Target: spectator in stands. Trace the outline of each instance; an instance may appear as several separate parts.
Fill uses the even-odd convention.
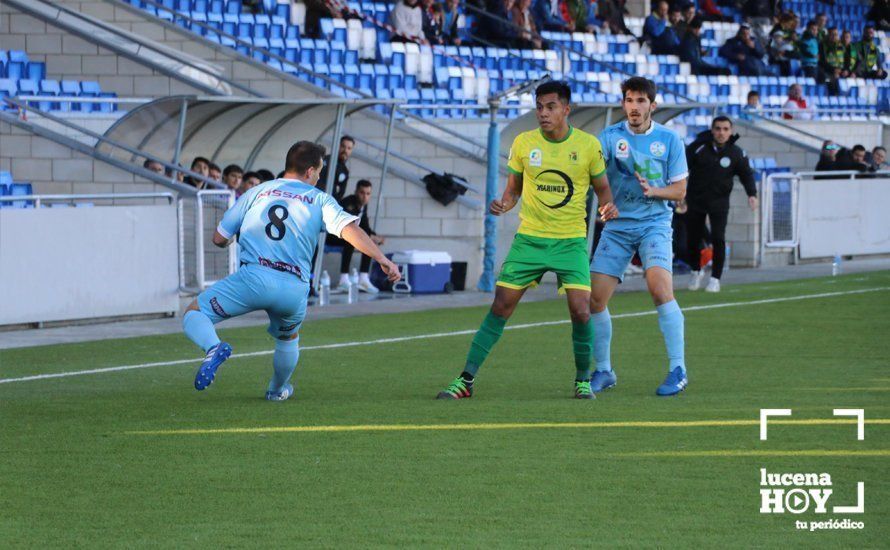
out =
[[[730,38],[719,51],[720,55],[732,63],[737,64],[739,75],[750,76],[757,76],[766,75],[770,72],[765,65],[762,59],[765,54],[762,48],[752,36],[750,26],[743,22],[734,38]]]
[[[760,95],[758,91],[752,90],[748,92],[746,105],[743,107],[742,112],[739,117],[744,120],[754,120],[754,114],[760,111],[761,108]]]
[[[534,18],[531,12],[532,0],[518,0],[515,4],[511,13],[511,20],[518,29],[517,33],[516,46],[521,49],[542,49],[542,41],[538,34]]]
[[[694,3],[682,4],[678,3],[677,7],[680,11],[681,15],[680,19],[675,23],[672,23],[672,27],[674,28],[675,32],[682,42],[683,38],[684,38],[689,25],[697,16],[697,11]]]
[[[229,164],[223,171],[223,182],[229,190],[233,190],[237,192],[241,186],[243,174],[243,170],[240,166],[233,164]]]
[[[874,0],[871,8],[867,15],[867,19],[873,22],[879,30],[886,31],[890,31],[890,0]]]
[[[460,30],[458,25],[462,13],[460,5],[460,0],[447,0],[447,6],[444,11],[442,27],[443,36],[447,44],[461,46],[461,39],[459,35]]]
[[[883,68],[883,61],[880,49],[875,42],[875,28],[873,24],[867,24],[863,31],[862,40],[855,44],[858,59],[854,71],[856,75],[862,78],[873,79],[884,79],[887,75]]]
[[[624,16],[628,14],[626,7],[626,0],[599,0],[597,4],[598,8],[598,17],[604,24],[609,33],[615,35],[625,35],[634,36],[625,23]]]
[[[823,80],[821,72],[819,69],[819,49],[818,24],[816,20],[810,20],[807,24],[805,31],[798,42],[797,45],[800,56],[801,68],[804,75],[808,77],[813,78],[819,83]]]
[[[854,70],[858,61],[858,50],[856,46],[852,41],[852,35],[850,30],[845,29],[840,37],[845,50],[845,55],[844,68],[849,78],[850,77],[854,76]]]
[[[391,38],[392,41],[399,42],[424,42],[423,21],[423,11],[418,0],[400,0],[391,11],[389,24],[395,29],[396,33]]]
[[[595,26],[588,22],[589,16],[588,12],[589,8],[588,0],[562,0],[561,6],[567,29],[571,32],[582,32],[595,33]]]
[[[333,183],[333,190],[327,191],[328,169],[331,159],[330,155],[326,156],[324,160],[324,165],[320,174],[317,186],[318,189],[327,192],[339,202],[343,199],[347,187],[349,176],[349,171],[347,163],[350,158],[355,146],[355,139],[347,134],[341,137],[338,153],[338,160]]]
[[[732,18],[725,15],[714,0],[699,0],[699,5],[698,16],[702,18],[705,21],[715,21],[717,22],[732,21]]]
[[[742,8],[742,12],[748,19],[752,27],[755,37],[763,43],[768,43],[769,37],[764,34],[764,29],[772,24],[776,11],[776,6],[777,2],[774,0],[746,0]]]
[[[880,171],[889,169],[886,163],[887,154],[886,149],[882,146],[876,146],[872,151],[869,170],[872,172]]]
[[[690,64],[692,74],[699,75],[729,75],[730,71],[726,68],[713,66],[703,61],[702,56],[701,37],[703,22],[697,18],[688,24],[687,30],[681,42],[679,50],[679,55],[681,60]]]
[[[748,204],[752,211],[756,211],[758,204],[754,175],[745,151],[735,144],[739,138],[738,134],[732,135],[733,123],[727,116],[719,116],[713,119],[710,131],[702,132],[686,149],[689,177],[686,198],[688,209],[686,217],[688,239],[689,263],[693,271],[689,289],[696,290],[700,287],[703,278],[700,269],[700,244],[702,240],[706,218],[710,221],[711,239],[713,246],[713,266],[710,280],[706,288],[707,292],[719,292],[721,278],[725,260],[725,233],[730,207],[730,197],[735,177],[739,178],[748,197]]]
[[[240,188],[236,192],[236,197],[239,197],[249,190],[262,182],[260,176],[255,172],[248,172],[243,174],[242,181]]]
[[[651,44],[652,52],[657,55],[680,55],[680,38],[674,26],[682,20],[681,10],[676,7],[670,9],[668,16],[669,25],[664,30]]]
[[[208,174],[211,179],[218,182],[222,182],[222,176],[220,167],[214,163],[211,162],[209,166]]]
[[[183,171],[185,167],[178,163],[175,173],[175,177],[177,181],[181,183],[185,183],[185,175]],[[174,177],[174,170],[171,168],[167,168],[165,171],[165,175],[168,177]]]
[[[156,173],[160,175],[163,175],[165,171],[163,164],[157,161],[149,159],[146,159],[143,164],[143,168]]]
[[[778,17],[777,21],[770,31],[770,38],[774,35],[776,31],[780,31],[783,36],[784,42],[790,44],[795,44],[798,38],[796,30],[798,20],[794,14],[788,13],[781,13]]]
[[[534,0],[532,7],[532,13],[538,29],[542,30],[562,32],[568,31],[562,12],[560,4],[560,0]]]
[[[802,87],[796,83],[789,86],[788,99],[783,106],[782,119],[809,120],[813,118],[813,108],[809,107],[806,100],[802,94]]]
[[[794,45],[785,41],[785,33],[781,30],[776,30],[770,38],[768,56],[770,64],[778,68],[781,76],[791,76],[791,66],[790,59],[797,57],[798,54]]]
[[[818,12],[815,17],[815,21],[817,25],[817,30],[816,34],[819,44],[823,43],[827,36],[827,32],[828,16],[823,12]]]
[[[379,246],[385,243],[385,238],[375,233],[369,224],[368,206],[371,200],[372,188],[371,182],[365,179],[357,181],[355,193],[343,199],[342,206],[345,211],[359,218],[359,226],[370,236],[372,241]],[[341,259],[339,283],[336,292],[347,292],[349,285],[349,276],[351,259],[355,248],[345,241],[329,235],[326,244],[343,247]],[[359,278],[358,287],[360,291],[375,294],[380,291],[370,282],[369,276],[371,257],[362,254],[359,271]]]
[[[441,5],[434,0],[422,0],[422,25],[424,37],[429,44],[436,45],[444,45],[444,40],[442,28],[443,16],[443,10]]]
[[[333,2],[329,0],[302,0],[306,7],[306,12],[303,32],[304,36],[312,38],[321,38],[320,25],[320,20],[326,18],[341,19],[345,16],[342,8],[337,2]]]
[[[852,149],[849,159],[844,159],[838,162],[837,166],[839,170],[853,170],[861,172],[866,172],[870,170],[870,165],[865,161],[866,154],[866,150],[864,146],[860,144],[856,144]]]
[[[190,171],[197,173],[206,178],[209,177],[209,171],[210,161],[203,157],[195,157],[191,165]],[[195,179],[197,178],[188,177],[184,182],[198,189],[202,189],[205,184],[203,180]]]
[[[821,43],[820,63],[821,69],[828,84],[829,93],[832,95],[840,95],[839,78],[845,78],[850,75],[845,69],[845,48],[841,42],[837,28],[831,25],[828,29],[825,41]]]
[[[510,20],[510,16],[515,0],[488,0],[486,11],[493,16],[491,17],[480,15],[480,19],[477,32],[480,37],[487,42],[499,47],[510,48],[516,47],[517,34]]]
[[[837,154],[840,149],[840,146],[830,140],[825,140],[820,153],[820,157],[815,168],[816,171],[832,171],[836,170],[837,158]]]
[[[259,169],[255,171],[261,182],[262,183],[276,179],[275,174],[271,171],[267,169]]]
[[[645,20],[643,30],[643,40],[652,45],[659,36],[667,29],[669,9],[668,2],[664,0],[659,0],[653,4],[652,12]]]

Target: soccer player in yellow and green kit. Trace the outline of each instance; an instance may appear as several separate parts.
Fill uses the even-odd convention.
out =
[[[574,397],[581,399],[594,399],[590,384],[593,339],[589,308],[590,286],[587,244],[586,199],[591,184],[597,196],[600,214],[605,221],[617,217],[618,212],[613,203],[600,143],[595,136],[571,127],[566,120],[570,111],[571,91],[565,82],[551,81],[538,86],[535,93],[538,129],[522,133],[513,142],[508,163],[509,175],[502,199],[491,201],[490,212],[495,215],[507,213],[523,197],[520,215],[521,223],[498,278],[494,302],[472,342],[463,372],[446,388],[437,395],[440,400],[472,397],[474,380],[478,370],[502,334],[506,323],[527,289],[537,284],[548,270],[556,273],[561,291],[566,292],[572,323],[572,339],[576,370]]]

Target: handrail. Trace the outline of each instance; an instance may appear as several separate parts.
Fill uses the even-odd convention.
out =
[[[153,199],[166,198],[170,205],[176,200],[172,193],[160,192],[154,193],[124,193],[116,194],[112,193],[94,194],[74,194],[70,195],[54,194],[39,195],[41,194],[21,195],[14,196],[12,195],[0,196],[0,202],[34,201],[36,207],[40,207],[42,202],[89,200],[119,200],[142,199]]]
[[[41,4],[47,8],[56,10],[80,21],[87,21],[91,24],[115,36],[138,44],[139,48],[146,49],[170,59],[174,59],[179,63],[204,74],[211,74],[216,80],[234,88],[248,92],[252,92],[249,88],[216,73],[210,72],[211,66],[199,64],[188,59],[183,52],[157,45],[143,39],[137,34],[121,29],[102,20],[45,0],[40,0]],[[157,64],[157,70],[170,76],[183,77],[181,73],[170,69],[162,64]],[[125,48],[119,48],[118,53],[127,56],[133,56],[134,52]],[[199,82],[195,82],[193,86],[207,88],[209,92],[215,88]],[[65,25],[55,16],[51,21],[57,25]],[[7,0],[19,7],[23,6],[18,0]]]
[[[72,123],[64,119],[37,108],[31,106],[12,97],[4,97],[0,99],[17,107],[22,110],[36,112],[42,117],[66,127],[78,131],[102,142],[126,151],[132,154],[161,164],[173,174],[178,172],[200,181],[215,188],[225,189],[225,185],[195,172],[173,164],[135,148],[111,139],[103,135]],[[175,178],[171,176],[170,180],[173,182]]]

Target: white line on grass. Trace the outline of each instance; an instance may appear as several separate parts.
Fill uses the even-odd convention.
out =
[[[201,358],[190,358],[177,360],[111,367],[27,376],[23,377],[0,379],[0,384],[31,381],[141,369],[190,363],[196,363]],[[875,287],[863,289],[793,296],[787,297],[683,307],[683,313],[695,311],[766,304],[813,299],[877,292],[890,290],[890,287]],[[328,344],[302,347],[301,351],[333,349],[384,344],[474,334],[477,329],[387,338],[363,341]],[[570,320],[558,320],[506,326],[504,330],[516,330],[556,325],[568,324]],[[656,315],[654,308],[646,311],[613,315],[613,319],[629,318]],[[230,359],[272,355],[273,349],[255,352],[233,354]]]

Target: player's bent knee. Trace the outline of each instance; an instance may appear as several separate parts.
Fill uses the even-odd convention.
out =
[[[586,323],[589,321],[591,312],[590,313],[590,308],[586,306],[582,308],[572,308],[570,311],[570,315],[572,322],[581,323]]]

